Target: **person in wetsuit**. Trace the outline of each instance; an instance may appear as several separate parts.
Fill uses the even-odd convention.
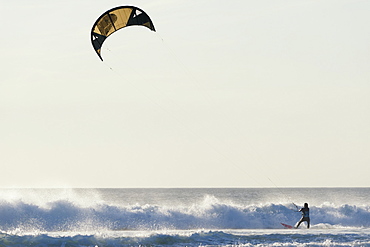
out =
[[[307,228],[311,227],[310,226],[310,221],[309,212],[308,203],[305,203],[303,208],[302,208],[297,212],[301,212],[302,213],[302,217],[298,223],[297,222],[296,228],[298,228],[303,221],[307,222]]]

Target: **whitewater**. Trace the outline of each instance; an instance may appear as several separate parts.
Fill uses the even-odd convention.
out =
[[[0,189],[0,246],[159,246],[370,246],[370,188],[207,188],[189,188],[187,189]],[[311,228],[307,229],[304,222],[299,229],[286,229],[279,223],[295,224],[301,216],[294,204],[302,207],[305,202],[309,203],[311,220]]]

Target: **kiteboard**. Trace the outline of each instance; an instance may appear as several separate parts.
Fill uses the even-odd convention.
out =
[[[292,226],[287,224],[281,223],[285,228],[291,229],[295,228]]]

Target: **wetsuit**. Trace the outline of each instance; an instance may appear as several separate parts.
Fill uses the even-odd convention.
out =
[[[303,207],[305,208],[302,208],[298,211],[302,213],[302,217],[298,223],[297,224],[296,228],[298,228],[301,223],[305,221],[307,222],[307,228],[311,227],[310,226],[309,210],[309,208],[307,207]]]

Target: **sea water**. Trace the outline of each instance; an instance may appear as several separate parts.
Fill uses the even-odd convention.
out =
[[[93,247],[112,246],[370,246],[370,188],[205,188],[199,189],[190,188],[186,189],[0,189],[0,246],[89,246]],[[295,206],[302,207],[305,202],[309,203],[311,220],[311,228],[307,229],[304,222],[298,229],[284,229],[281,223],[293,225],[302,217]]]

